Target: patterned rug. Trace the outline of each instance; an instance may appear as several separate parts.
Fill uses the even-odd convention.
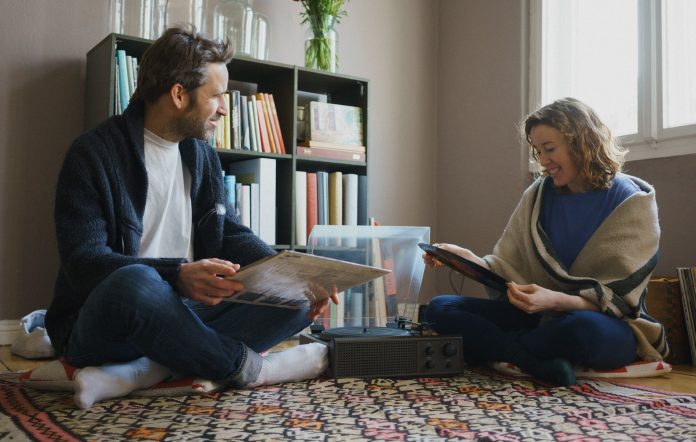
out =
[[[22,386],[11,376],[0,377],[0,440],[93,440],[104,441],[129,439],[162,441],[185,440],[271,441],[280,440],[353,441],[364,440],[409,441],[461,440],[528,441],[554,440],[567,441],[633,440],[638,441],[696,441],[696,396],[667,393],[639,387],[627,387],[603,381],[593,381],[567,388],[553,388],[525,379],[508,378],[482,371],[468,371],[462,376],[450,378],[313,380],[245,390],[230,390],[214,394],[171,397],[142,397],[100,402],[88,411],[75,408],[71,393],[39,391]]]

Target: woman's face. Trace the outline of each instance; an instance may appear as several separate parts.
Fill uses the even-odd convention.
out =
[[[559,130],[543,124],[540,124],[533,127],[530,132],[530,138],[533,148],[537,151],[540,165],[553,180],[555,187],[561,187],[566,186],[571,193],[583,192],[582,180],[578,168],[572,158],[570,153],[570,149],[565,139]]]

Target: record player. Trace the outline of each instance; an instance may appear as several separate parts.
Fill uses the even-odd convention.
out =
[[[424,227],[315,225],[308,240],[307,253],[389,269],[390,273],[360,286],[349,289],[338,296],[341,302],[338,306],[332,304],[326,316],[318,319],[310,328],[310,333],[300,334],[300,343],[319,342],[329,347],[329,375],[334,378],[349,377],[367,378],[382,377],[415,377],[456,375],[462,371],[463,365],[461,336],[434,336],[419,315],[418,297],[425,267],[418,244],[429,242],[430,228]]]

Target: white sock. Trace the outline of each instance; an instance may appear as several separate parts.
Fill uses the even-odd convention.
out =
[[[74,398],[77,405],[83,409],[89,409],[96,401],[125,396],[137,389],[149,387],[167,378],[171,373],[169,369],[145,357],[142,357],[133,361],[122,364],[109,364],[96,367],[87,367],[78,371],[75,377],[75,393]]]
[[[262,367],[258,378],[253,382],[247,385],[247,387],[253,387],[314,378],[321,374],[328,366],[328,347],[320,343],[311,343],[296,346],[287,350],[269,354],[263,357]]]

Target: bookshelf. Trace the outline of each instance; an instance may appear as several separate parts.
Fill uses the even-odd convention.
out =
[[[297,66],[237,57],[228,64],[230,82],[260,92],[273,94],[277,110],[281,132],[286,146],[286,154],[279,154],[230,149],[216,149],[224,171],[230,163],[256,158],[273,158],[276,162],[276,244],[271,244],[277,249],[303,249],[295,236],[295,191],[298,185],[295,181],[296,171],[315,172],[320,171],[350,173],[367,176],[369,152],[367,124],[368,116],[368,89],[369,83],[367,79],[318,71]],[[298,92],[324,95],[328,102],[362,108],[364,138],[367,154],[365,161],[332,160],[328,159],[299,157],[296,154]],[[116,50],[121,49],[139,60],[152,41],[120,34],[110,34],[90,50],[86,57],[85,128],[90,129],[112,115],[114,107],[115,66]],[[358,220],[358,225],[367,225],[367,215]]]

